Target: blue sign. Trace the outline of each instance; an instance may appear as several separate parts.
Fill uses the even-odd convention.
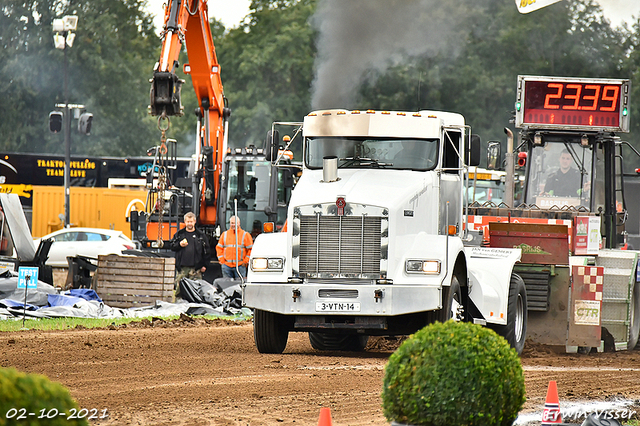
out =
[[[145,163],[137,166],[138,174],[142,176],[146,176],[153,168],[153,171],[157,173],[159,170],[159,168],[156,164],[155,168],[151,162],[147,162]]]
[[[35,289],[37,288],[38,274],[38,267],[19,267],[18,286],[19,289],[31,288]]]

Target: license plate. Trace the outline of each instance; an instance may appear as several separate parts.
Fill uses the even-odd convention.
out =
[[[360,312],[360,302],[316,302],[316,312]]]

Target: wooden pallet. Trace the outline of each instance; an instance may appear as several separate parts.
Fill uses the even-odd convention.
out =
[[[100,255],[98,259],[98,267],[96,273],[96,291],[106,305],[113,307],[126,308],[152,305],[158,300],[169,302],[174,302],[175,258],[143,257],[110,255],[106,256]]]

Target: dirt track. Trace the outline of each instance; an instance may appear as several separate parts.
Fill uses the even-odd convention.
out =
[[[316,425],[321,406],[330,407],[334,425],[388,425],[382,414],[380,396],[384,366],[394,347],[386,341],[376,341],[377,345],[366,352],[341,354],[317,352],[311,348],[306,334],[292,332],[285,353],[281,355],[260,355],[254,347],[251,324],[245,321],[237,324],[227,322],[184,319],[170,323],[164,321],[109,329],[51,332],[27,331],[0,334],[0,365],[43,374],[67,386],[82,408],[108,410],[109,418],[92,422],[101,425],[173,425],[177,426],[238,425]],[[556,354],[546,348],[529,348],[523,354],[522,362],[525,369],[527,400],[525,411],[539,411],[543,406],[549,380],[557,380],[561,403],[574,400],[603,401],[617,397],[636,400],[635,409],[640,413],[640,352],[624,352],[583,355]]]

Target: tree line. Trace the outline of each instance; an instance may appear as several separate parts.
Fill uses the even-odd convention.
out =
[[[440,110],[460,112],[484,141],[504,139],[503,127],[512,127],[517,74],[631,79],[630,134],[621,136],[640,149],[640,20],[614,28],[594,0],[565,0],[527,15],[520,15],[511,0],[486,0],[482,2],[414,0],[252,0],[249,14],[238,28],[226,29],[216,17],[216,11],[210,8],[211,25],[225,91],[231,109],[229,141],[232,146],[261,145],[272,121],[300,121],[313,108],[335,108],[405,110]],[[52,20],[69,14],[79,16],[75,42],[68,50],[69,102],[83,104],[94,116],[91,136],[72,132],[72,154],[85,155],[137,156],[160,142],[156,119],[148,115],[150,78],[160,50],[160,38],[145,10],[145,0],[5,0],[0,8],[0,96],[0,148],[6,152],[64,153],[63,135],[49,133],[48,115],[63,98],[64,53],[53,46]],[[196,100],[188,76],[180,76],[187,81],[182,89],[186,116],[172,119],[168,136],[178,140],[182,156],[194,153]],[[188,52],[182,52],[182,62],[188,62]]]

